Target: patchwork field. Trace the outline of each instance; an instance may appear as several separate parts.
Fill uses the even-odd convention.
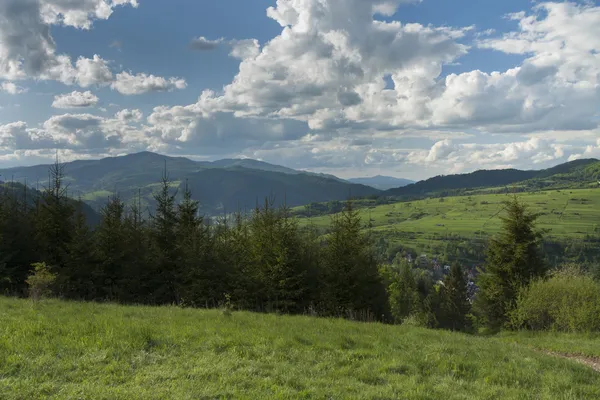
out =
[[[0,399],[212,399],[219,398],[254,399],[313,399],[437,399],[587,399],[600,397],[600,373],[576,361],[546,354],[546,349],[585,356],[598,356],[599,338],[591,336],[509,334],[488,338],[403,326],[357,323],[341,320],[185,309],[170,307],[155,308],[49,301],[38,303],[0,297]]]
[[[502,215],[504,201],[513,195],[485,194],[478,195],[435,198],[362,208],[360,212],[366,226],[370,219],[373,234],[380,235],[392,241],[416,248],[425,246],[436,240],[450,239],[453,235],[466,239],[480,239],[499,231],[501,222],[498,216]],[[600,189],[590,189],[558,190],[527,193],[520,193],[519,197],[535,212],[540,214],[538,227],[548,230],[547,237],[553,239],[582,239],[587,235],[600,234]],[[330,215],[310,218],[310,223],[322,228],[329,227]],[[309,224],[309,218],[302,218],[302,224]]]

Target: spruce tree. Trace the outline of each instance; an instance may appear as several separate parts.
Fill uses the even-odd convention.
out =
[[[289,216],[289,211],[285,205],[279,208],[273,207],[273,199],[266,199],[263,208],[256,208],[249,221],[249,227],[251,234],[252,263],[253,267],[252,275],[259,289],[259,299],[260,307],[264,310],[278,310],[288,312],[296,312],[303,308],[303,301],[307,300],[305,295],[307,272],[308,265],[304,260],[297,221]]]
[[[517,295],[521,287],[528,285],[535,278],[544,275],[546,271],[546,266],[540,251],[542,233],[536,229],[535,224],[538,215],[529,212],[524,204],[515,195],[512,200],[505,203],[506,216],[501,218],[502,222],[502,230],[500,234],[490,240],[485,268],[479,275],[477,282],[478,290],[474,304],[474,309],[482,324],[491,330],[498,330],[506,323],[509,312],[514,309]]]
[[[124,269],[130,260],[128,256],[128,240],[124,222],[124,218],[125,206],[118,195],[110,198],[105,206],[101,211],[101,221],[97,228],[95,233],[96,243],[96,255],[99,261],[99,270],[97,276],[97,285],[103,298],[111,300],[120,300],[122,292],[122,282],[124,278]]]
[[[208,227],[204,222],[204,218],[199,215],[199,202],[192,199],[192,193],[186,180],[182,201],[177,205],[177,253],[178,257],[176,275],[177,292],[182,296],[182,300],[187,304],[203,306],[208,305],[215,306],[224,293],[224,280],[223,271],[213,261],[212,241]]]
[[[448,275],[445,278],[440,292],[441,296],[441,315],[438,319],[440,327],[457,331],[464,331],[470,329],[470,322],[467,315],[470,313],[471,306],[468,299],[467,282],[463,268],[457,263],[453,263]]]
[[[224,217],[219,219],[213,230],[213,263],[221,272],[225,278],[223,293],[228,295],[237,308],[252,310],[260,310],[260,294],[258,278],[253,260],[251,244],[251,236],[247,216],[238,211],[231,219]]]
[[[35,241],[31,239],[35,234],[31,208],[26,202],[26,198],[21,195],[22,191],[25,187],[19,184],[8,183],[0,187],[0,293],[24,295],[26,291],[25,281],[32,264],[38,260],[39,255],[36,250]]]
[[[123,266],[123,273],[120,285],[122,289],[121,294],[122,300],[129,303],[144,303],[149,301],[150,297],[150,289],[148,283],[152,278],[152,271],[148,266],[152,257],[149,250],[149,240],[146,222],[143,218],[141,199],[141,193],[138,192],[129,207],[124,220],[123,226],[127,243],[127,264]]]
[[[170,179],[165,166],[160,185],[160,191],[153,196],[156,203],[155,213],[151,217],[151,223],[150,227],[153,264],[151,277],[150,288],[155,303],[171,303],[180,304],[181,296],[177,282],[180,272],[178,268],[177,224],[176,193],[172,192]]]
[[[337,315],[344,313],[369,313],[380,319],[388,313],[385,289],[379,273],[378,263],[369,237],[362,232],[361,220],[358,210],[354,209],[350,199],[341,213],[332,217],[330,231],[327,240],[327,245],[323,253],[323,305],[327,313]]]
[[[86,218],[82,210],[83,204],[80,199],[76,206],[76,212],[73,229],[72,240],[69,244],[68,249],[68,254],[63,272],[58,278],[59,292],[68,298],[77,299],[93,300],[98,298],[99,294],[97,291],[98,281],[95,245],[93,233],[87,223]]]
[[[56,162],[49,168],[49,179],[48,186],[43,192],[41,196],[35,218],[36,230],[36,242],[39,246],[39,250],[42,262],[46,262],[50,267],[60,273],[60,269],[64,266],[67,259],[68,248],[72,239],[74,216],[75,211],[72,200],[68,197],[67,192],[68,186],[64,184],[64,165],[60,163],[57,156]]]
[[[398,271],[393,274],[388,290],[390,299],[391,312],[394,319],[399,324],[410,315],[418,310],[419,299],[415,277],[410,264],[403,260]]]

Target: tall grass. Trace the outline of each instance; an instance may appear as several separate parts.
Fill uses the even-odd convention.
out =
[[[217,310],[204,311],[171,307],[129,307],[106,304],[70,303],[52,300],[35,303],[24,300],[0,298],[0,399],[270,399],[308,399],[472,399],[487,398],[510,399],[565,399],[600,398],[600,374],[582,365],[544,355],[528,348],[498,340],[404,326],[358,323],[337,319],[321,319],[235,312],[228,316]]]

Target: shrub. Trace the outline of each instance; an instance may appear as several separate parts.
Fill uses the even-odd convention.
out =
[[[396,323],[401,323],[412,314],[416,312],[419,298],[414,273],[410,264],[403,260],[399,267],[394,266],[385,271],[387,284],[387,292],[392,316]]]
[[[45,297],[51,295],[51,288],[57,277],[57,275],[51,272],[48,266],[44,263],[36,263],[31,266],[35,268],[31,272],[26,281],[29,287],[29,292],[30,296],[35,302]]]
[[[516,308],[510,315],[510,322],[513,328],[537,330],[547,330],[567,332],[600,332],[600,284],[589,275],[582,272],[578,266],[567,266],[551,275],[547,280],[536,280],[528,287],[523,288],[518,296]]]

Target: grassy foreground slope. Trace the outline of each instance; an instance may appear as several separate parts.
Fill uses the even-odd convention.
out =
[[[272,398],[359,399],[476,399],[480,398],[517,399],[579,399],[600,397],[600,374],[587,367],[568,360],[552,357],[504,338],[483,338],[403,326],[355,323],[346,321],[256,314],[236,312],[228,316],[216,310],[208,311],[172,308],[131,307],[50,301],[35,305],[26,300],[0,299],[0,399],[204,399],[225,398],[258,399]]]

